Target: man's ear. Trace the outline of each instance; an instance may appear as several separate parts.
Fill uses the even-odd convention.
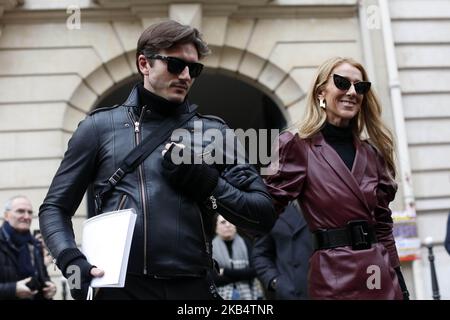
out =
[[[9,221],[9,211],[5,211],[7,212],[4,212],[4,219],[5,221]]]
[[[144,55],[140,54],[138,57],[138,65],[140,70],[142,74],[148,76],[149,74],[150,66],[148,61]]]

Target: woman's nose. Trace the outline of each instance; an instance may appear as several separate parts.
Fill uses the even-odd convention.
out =
[[[352,83],[350,87],[347,91],[346,94],[351,96],[355,96],[357,94],[355,88],[354,84]]]

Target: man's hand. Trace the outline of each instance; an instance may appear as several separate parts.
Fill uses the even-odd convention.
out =
[[[93,277],[101,277],[104,275],[104,271],[90,264],[78,248],[67,248],[60,253],[57,259],[57,264],[64,276],[68,281],[68,283],[72,297],[76,300],[85,300],[87,296],[88,288]]]
[[[31,298],[38,293],[38,290],[36,290],[32,291],[26,284],[31,281],[32,277],[28,277],[17,282],[16,285],[16,297],[18,297],[20,299],[26,299]]]
[[[248,164],[239,164],[225,170],[222,176],[225,180],[236,188],[240,189],[245,191],[253,182],[259,178],[259,176],[255,169],[254,169]]]
[[[45,286],[42,290],[44,298],[49,300],[53,298],[53,297],[56,293],[56,286],[53,282],[49,281],[47,281],[45,282]]]
[[[217,184],[219,176],[219,171],[215,168],[202,162],[201,164],[194,164],[193,159],[195,155],[191,149],[181,144],[170,143],[166,145],[162,153],[163,157],[162,165],[163,171],[162,173],[173,187],[178,189],[190,197],[198,201],[204,201],[212,192]],[[182,163],[177,165],[171,160],[175,158],[175,155],[179,156],[183,159],[189,158],[191,163]]]
[[[78,267],[80,271],[80,276],[81,278],[79,283],[80,287],[73,286],[69,289],[72,296],[75,300],[86,300],[87,295],[89,286],[93,277],[101,277],[104,275],[104,271],[96,267],[91,265],[85,258],[79,258],[75,260],[70,264]],[[79,284],[76,282],[75,280],[75,284]]]

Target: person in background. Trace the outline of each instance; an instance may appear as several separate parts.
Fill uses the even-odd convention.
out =
[[[400,268],[400,263],[392,231],[393,223],[389,203],[394,199],[397,189],[395,181],[394,143],[392,135],[382,121],[380,104],[372,88],[364,67],[354,59],[336,57],[328,60],[319,66],[306,101],[306,113],[295,134],[288,132],[280,134],[278,152],[280,161],[272,166],[274,173],[266,178],[266,184],[273,199],[277,212],[282,212],[289,202],[298,199],[309,228],[313,234],[314,252],[310,260],[308,283],[309,296],[313,299],[408,299],[408,292]]]
[[[256,282],[256,272],[250,262],[251,248],[252,246],[250,242],[242,237],[237,233],[236,227],[220,215],[218,215],[216,225],[216,236],[213,240],[213,258],[218,263],[219,269],[219,273],[213,275],[214,281],[217,287],[219,295],[225,300],[256,300],[261,299],[263,294],[261,289]]]
[[[42,249],[44,258],[44,263],[47,268],[53,261],[53,260],[45,244],[42,234],[39,229],[33,231],[33,235],[41,244]]]
[[[309,268],[309,258],[312,252],[311,235],[309,231],[305,220],[299,209],[297,202],[292,202],[278,218],[270,233],[259,238],[254,243],[251,260],[252,264],[265,288],[269,294],[272,293],[277,300],[303,300],[308,299],[307,286],[307,276]]]
[[[54,283],[50,281],[44,261],[43,250],[42,243],[31,235],[30,230],[33,215],[33,211],[31,203],[27,197],[19,195],[11,198],[6,202],[4,212],[4,222],[0,229],[0,299],[14,299],[49,300],[53,298],[56,293],[56,287]]]

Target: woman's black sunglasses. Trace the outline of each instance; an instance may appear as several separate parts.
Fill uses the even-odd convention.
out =
[[[346,91],[350,89],[352,83],[346,78],[342,76],[335,74],[333,74],[333,78],[335,86],[339,89],[341,90],[345,90]],[[355,88],[356,93],[362,95],[366,94],[369,90],[371,86],[371,82],[365,81],[358,81],[360,82],[356,82],[353,84]]]
[[[167,56],[157,54],[153,54],[148,57],[148,59],[156,59],[163,60],[167,62],[167,68],[170,73],[178,75],[187,67],[189,68],[189,73],[191,78],[195,78],[199,76],[203,69],[203,64],[199,63],[191,62],[187,62],[179,58]]]

